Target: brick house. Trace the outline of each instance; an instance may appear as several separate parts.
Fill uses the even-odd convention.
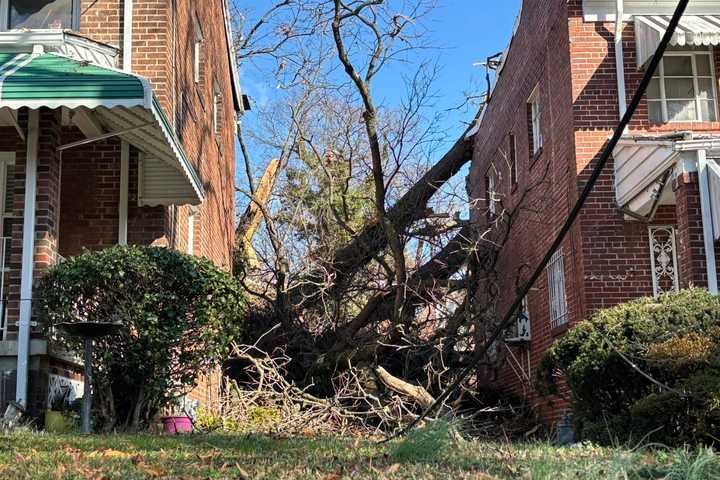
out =
[[[33,281],[49,267],[86,249],[100,249],[117,244],[161,245],[208,258],[221,267],[230,268],[234,229],[235,132],[237,120],[243,109],[231,38],[226,0],[0,0],[0,259],[0,411],[14,398],[34,411],[43,410],[54,388],[61,384],[82,388],[76,360],[42,339],[32,316]],[[216,383],[203,383],[193,396],[203,400],[218,389]]]
[[[480,373],[485,381],[528,398],[548,421],[555,421],[568,406],[566,392],[555,398],[544,398],[534,390],[534,378],[539,361],[550,345],[575,323],[590,316],[594,311],[642,296],[649,296],[690,286],[706,287],[717,293],[717,259],[720,218],[720,124],[718,120],[718,79],[720,75],[720,1],[696,0],[691,3],[647,93],[573,229],[530,292],[513,331],[493,349],[494,362]],[[474,157],[466,187],[473,202],[472,218],[486,227],[484,237],[497,246],[497,262],[492,275],[492,285],[483,285],[478,295],[495,304],[497,315],[502,315],[525,280],[541,260],[570,211],[633,94],[678,2],[672,0],[536,0],[524,2],[485,111],[473,131]]]

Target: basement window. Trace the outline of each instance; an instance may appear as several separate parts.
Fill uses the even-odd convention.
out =
[[[692,121],[717,121],[716,88],[714,77],[714,64],[711,50],[683,51],[670,51],[666,52],[647,90],[648,110],[649,121],[656,123]]]
[[[8,30],[32,29],[79,29],[80,11],[80,0],[0,0],[0,17],[3,27]]]
[[[552,257],[546,268],[548,280],[550,319],[551,327],[556,328],[568,323],[568,310],[567,306],[563,252],[561,247],[555,253]]]

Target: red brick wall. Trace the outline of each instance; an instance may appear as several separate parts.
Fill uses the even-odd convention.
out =
[[[483,224],[486,210],[484,177],[492,164],[497,172],[501,205],[498,210],[512,213],[508,220],[513,223],[506,241],[503,229],[495,227],[486,235],[489,240],[505,242],[498,255],[496,294],[488,295],[496,304],[497,316],[503,315],[518,289],[541,259],[582,189],[619,120],[614,50],[614,25],[582,20],[582,0],[525,2],[520,24],[475,142],[475,152],[467,189],[474,202],[473,219]],[[591,315],[594,311],[652,293],[651,263],[647,223],[627,220],[615,204],[613,159],[604,170],[580,217],[563,244],[566,288],[570,325]],[[548,420],[556,419],[560,410],[569,404],[562,398],[542,399],[532,392],[532,381],[521,381],[520,368],[533,373],[541,356],[567,328],[550,329],[547,278],[544,273],[528,295],[533,340],[528,346],[499,347],[501,366],[487,375],[496,385],[528,396]],[[677,184],[678,206],[661,206],[652,225],[676,225],[681,286],[706,284],[697,180]],[[538,83],[544,144],[540,155],[530,155],[526,99]],[[647,121],[647,105],[643,101],[631,125],[631,132],[667,132],[686,129],[705,132],[720,132],[720,123],[652,125]],[[642,75],[635,67],[634,27],[629,23],[623,33],[628,97],[634,92]],[[508,133],[516,134],[520,185],[514,190],[510,184],[507,142]]]
[[[486,208],[484,176],[491,163],[499,173],[497,182],[503,205],[497,211],[513,212],[509,236],[499,254],[496,317],[503,315],[522,284],[542,258],[576,198],[572,112],[570,85],[571,78],[566,4],[559,0],[547,0],[534,2],[525,2],[517,34],[513,40],[508,58],[486,111],[481,130],[476,136],[473,164],[468,181],[468,189],[478,208],[472,214],[482,224]],[[548,348],[554,337],[550,330],[547,279],[544,273],[529,294],[529,303],[533,341],[528,347],[511,347],[526,371],[529,347],[530,370],[534,371],[541,355]],[[563,245],[568,306],[572,314],[578,310],[578,296],[571,279],[581,275],[576,228]],[[547,401],[533,394],[531,385],[523,382],[507,361],[498,371],[491,373],[490,378],[495,377],[495,384],[521,394],[527,394],[538,409],[545,409]],[[539,89],[543,146],[541,153],[531,156],[530,134],[527,113],[527,101],[537,84]],[[514,190],[511,185],[507,159],[509,132],[517,136],[518,184]],[[503,228],[496,228],[487,236],[494,241],[503,236]],[[504,345],[499,346],[499,355],[511,359]],[[478,298],[480,303],[488,299]]]
[[[229,268],[234,235],[235,117],[223,11],[223,0],[208,0],[201,2],[186,0],[135,0],[133,23],[133,71],[149,79],[169,119],[175,124],[178,118],[184,118],[183,125],[175,125],[178,135],[206,190],[206,199],[195,218],[195,253],[209,258],[219,265]],[[122,47],[123,20],[121,0],[83,0],[80,32],[93,39],[118,48]],[[186,251],[188,207],[179,207],[176,213],[169,208],[165,213],[164,223],[175,226],[168,243],[176,248]],[[193,76],[193,46],[195,39],[195,16],[201,25],[204,39],[201,83],[195,84]],[[218,140],[212,130],[213,85],[216,81],[222,94],[222,133]],[[138,239],[148,240],[147,235]]]

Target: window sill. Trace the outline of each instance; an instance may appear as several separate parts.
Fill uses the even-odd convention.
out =
[[[715,131],[720,130],[720,122],[692,121],[685,121],[683,122],[668,122],[662,123],[648,122],[645,126],[641,125],[632,125],[632,129],[644,129],[650,132],[673,132],[689,130],[698,131]]]
[[[569,322],[566,322],[562,324],[554,327],[551,327],[551,336],[555,338],[564,335],[569,329]]]

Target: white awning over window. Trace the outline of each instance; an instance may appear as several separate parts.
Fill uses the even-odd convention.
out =
[[[678,46],[711,46],[720,45],[720,16],[712,15],[687,15],[683,16],[671,41],[671,45]],[[655,15],[634,15],[635,22],[637,57],[638,68],[642,68],[649,60],[656,50],[669,24],[671,16]]]

